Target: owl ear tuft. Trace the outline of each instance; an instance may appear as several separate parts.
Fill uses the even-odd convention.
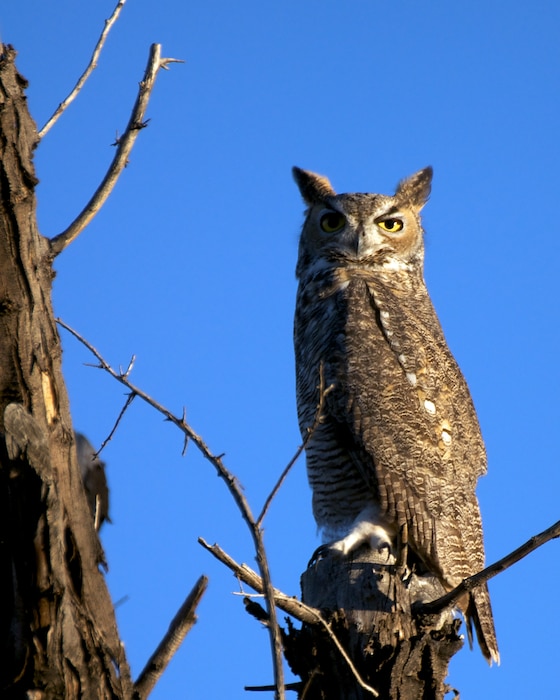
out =
[[[415,208],[419,211],[426,203],[430,195],[433,170],[431,165],[402,180],[399,184],[396,191],[395,196],[405,201]]]
[[[312,204],[318,201],[321,201],[328,197],[335,196],[336,194],[332,187],[330,182],[327,177],[319,175],[315,173],[301,169],[297,167],[293,167],[292,172],[297,185],[303,198],[307,204]]]

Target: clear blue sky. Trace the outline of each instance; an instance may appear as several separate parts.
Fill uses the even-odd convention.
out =
[[[152,41],[163,43],[163,55],[186,59],[160,75],[148,110],[149,128],[141,133],[129,164],[106,206],[80,238],[56,260],[55,312],[84,335],[117,367],[138,356],[131,379],[179,414],[186,405],[188,419],[239,478],[255,512],[298,445],[291,336],[295,289],[294,268],[303,207],[289,171],[294,164],[329,175],[337,190],[392,192],[397,180],[430,163],[435,169],[433,193],[424,217],[427,234],[426,279],[450,345],[470,383],[489,453],[489,474],[479,485],[488,561],[494,561],[558,519],[559,343],[558,305],[560,226],[556,210],[559,188],[560,5],[557,0],[426,2],[411,0],[286,0],[282,3],[163,0],[129,0],[87,87],[37,149],[39,226],[45,237],[57,234],[69,224],[96,188],[113,154],[110,144],[125,127]],[[118,609],[119,626],[134,674],[138,674],[194,581],[204,571],[211,579],[196,625],[154,692],[152,698],[244,698],[243,684],[268,684],[272,678],[267,635],[244,611],[235,578],[196,544],[199,535],[222,546],[238,560],[255,565],[250,538],[225,488],[192,445],[181,458],[182,435],[152,410],[135,401],[106,451],[113,523],[101,535],[110,567],[107,580],[114,599],[128,598]],[[449,679],[464,699],[548,697],[557,684],[559,610],[554,604],[560,567],[555,541],[490,583],[502,660],[502,667],[489,669],[478,651],[462,650],[452,662]],[[114,0],[90,2],[21,0],[4,4],[0,16],[0,37],[17,48],[19,69],[29,80],[29,106],[40,126],[68,92],[85,65]],[[274,584],[289,594],[299,593],[299,577],[318,542],[311,513],[303,460],[292,472],[265,523]],[[93,358],[67,334],[63,334],[64,364],[75,425],[98,445],[107,436],[124,401],[122,387],[97,370],[83,366]]]

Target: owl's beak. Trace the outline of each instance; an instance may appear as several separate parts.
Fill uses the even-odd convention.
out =
[[[368,231],[364,225],[360,224],[356,231],[355,248],[356,256],[360,258],[373,255],[379,251],[383,247],[384,241],[379,237],[374,236],[371,230]]]

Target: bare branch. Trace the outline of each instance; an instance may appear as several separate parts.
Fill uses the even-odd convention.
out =
[[[132,370],[136,359],[136,355],[132,355],[131,359],[127,368],[123,373],[121,369],[121,374],[122,374],[126,377],[128,377]]]
[[[145,700],[163,673],[169,662],[182,643],[185,637],[197,620],[195,611],[208,585],[208,580],[207,576],[201,576],[187,597],[172,621],[166,633],[155,651],[147,663],[134,685],[134,689],[138,700]]]
[[[99,368],[103,369],[131,391],[162,414],[169,421],[175,425],[195,444],[206,460],[210,462],[224,481],[251,533],[255,547],[257,560],[262,579],[270,621],[269,630],[272,651],[277,700],[284,700],[285,696],[284,687],[284,678],[282,660],[282,643],[274,601],[274,590],[272,586],[267,558],[261,528],[257,525],[249,505],[234,475],[225,467],[221,456],[214,455],[204,441],[201,436],[197,434],[185,420],[185,414],[180,418],[156,401],[144,391],[130,382],[127,373],[119,372],[112,368],[95,348],[76,331],[64,323],[61,319],[57,319],[57,323],[64,328],[89,349],[99,362]]]
[[[127,0],[119,0],[111,16],[105,21],[104,28],[95,47],[89,63],[71,92],[59,105],[53,114],[39,132],[38,136],[40,140],[48,132],[72,101],[75,99],[92,72],[97,66],[97,61],[102,50],[109,32],[113,25],[116,21],[126,1]]]
[[[140,83],[138,95],[128,124],[124,133],[118,141],[117,150],[113,160],[103,180],[90,200],[83,210],[67,229],[50,240],[50,248],[52,255],[56,256],[72,243],[93,218],[102,206],[112,191],[122,171],[128,162],[128,158],[137,137],[141,129],[145,128],[144,116],[159,68],[166,66],[170,62],[179,62],[174,59],[161,59],[161,44],[152,44],[148,62],[143,79]]]
[[[306,436],[305,439],[296,451],[296,452],[283,471],[271,492],[267,498],[260,514],[257,520],[257,525],[262,527],[262,522],[269,508],[272,501],[280,489],[289,472],[297,461],[307,445],[312,433],[312,429]]]
[[[124,415],[126,411],[136,396],[134,392],[129,393],[126,401],[118,416],[114,425],[111,431],[106,439],[102,443],[98,451],[94,454],[94,458],[98,457],[105,447],[112,439],[116,431],[118,426]],[[127,374],[124,376],[128,376],[128,372]]]
[[[560,537],[560,520],[548,529],[532,537],[528,541],[512,552],[480,572],[463,580],[458,586],[445,595],[431,602],[424,604],[418,608],[418,614],[435,614],[448,607],[452,606],[466,593],[485,583],[490,579],[501,573],[550,540]]]
[[[257,520],[257,526],[260,528],[272,501],[278,492],[292,467],[297,461],[306,447],[313,434],[322,420],[324,404],[326,396],[332,390],[334,385],[331,385],[325,389],[324,382],[323,367],[321,363],[320,370],[319,401],[314,420],[313,425],[307,429],[307,433],[304,440],[284,470],[265,502],[261,512]]]
[[[263,686],[245,686],[244,689],[245,691],[254,692],[267,692],[274,691],[276,687],[269,685]],[[301,689],[302,683],[300,682],[293,682],[285,685],[285,690],[297,691]]]
[[[162,58],[160,62],[160,68],[165,70],[169,70],[169,64],[176,63],[180,63],[182,64],[186,62],[182,59],[168,58]]]
[[[184,436],[184,441],[182,453],[182,456],[185,456],[187,450],[189,437],[186,433]],[[186,407],[183,407],[182,420],[182,422],[186,423]]]
[[[217,544],[211,545],[205,541],[202,537],[198,537],[198,542],[216,558],[228,567],[235,575],[238,579],[260,594],[264,593],[262,578],[246,564],[239,564],[222,549]],[[297,598],[288,596],[274,587],[273,592],[275,605],[286,613],[302,622],[306,622],[309,624],[316,624],[319,611],[309,607],[304,604]]]
[[[353,663],[336,636],[328,623],[322,616],[320,611],[307,605],[296,598],[288,596],[277,589],[273,589],[274,593],[274,602],[276,606],[302,622],[315,625],[321,625],[325,630],[335,646],[348,665],[358,684],[365,690],[375,697],[379,696],[378,692],[363,681]],[[198,542],[218,559],[234,572],[237,577],[259,593],[263,593],[263,582],[257,574],[245,564],[239,564],[217,545],[209,545],[203,538],[199,537]]]

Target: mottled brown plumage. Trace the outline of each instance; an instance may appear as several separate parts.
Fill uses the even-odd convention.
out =
[[[318,402],[319,372],[323,367],[325,385],[334,385],[325,400],[324,419],[307,445],[307,470],[313,493],[313,513],[330,550],[345,554],[363,544],[395,550],[403,531],[407,534],[409,550],[418,570],[437,576],[448,590],[484,567],[482,529],[475,489],[478,477],[486,472],[486,454],[468,387],[446,343],[423,279],[423,232],[419,214],[430,193],[432,170],[428,167],[400,183],[394,196],[371,194],[336,194],[326,178],[294,167],[294,176],[308,207],[301,237],[297,270],[299,282],[295,321],[295,340],[298,412],[302,434],[313,424]],[[487,660],[499,660],[488,590],[482,586],[461,604],[469,626],[474,623],[481,648]]]

